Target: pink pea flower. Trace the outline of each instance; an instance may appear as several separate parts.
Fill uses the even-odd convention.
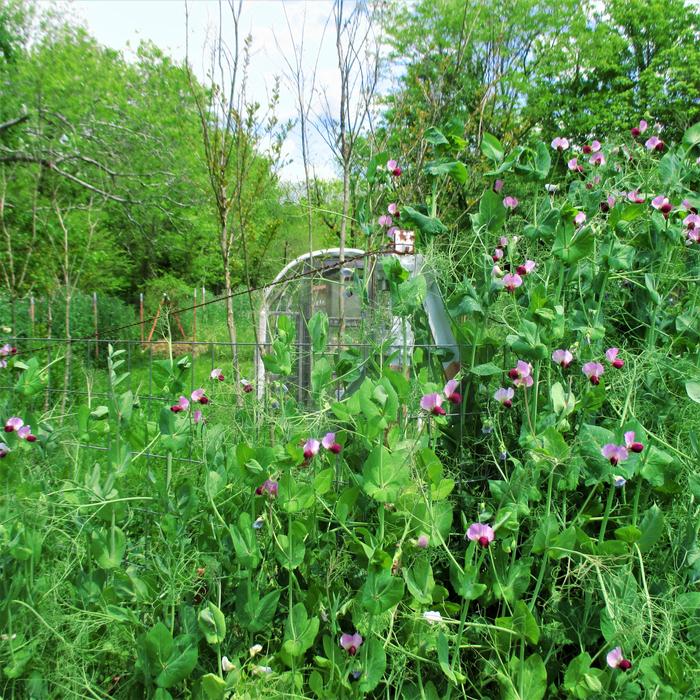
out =
[[[417,538],[416,543],[416,544],[419,548],[426,549],[429,545],[429,536],[426,534],[422,534]]]
[[[516,270],[517,274],[523,276],[531,273],[536,267],[536,262],[531,260],[526,260],[526,262],[517,266]]]
[[[504,184],[504,180],[500,179],[497,179],[494,183],[492,188],[494,192],[499,193],[500,193],[503,188]]]
[[[504,251],[500,248],[496,248],[492,256],[492,261],[496,262],[504,257]]]
[[[492,273],[491,274],[493,278],[498,278],[502,277],[504,273],[498,265],[494,265],[492,269]]]
[[[516,387],[521,387],[528,388],[533,385],[534,381],[531,375],[532,371],[532,365],[521,360],[518,360],[516,367],[509,370],[508,375]]]
[[[178,403],[171,406],[170,409],[173,413],[177,413],[185,411],[189,408],[190,403],[188,399],[184,396],[180,396]]]
[[[552,360],[563,368],[565,369],[568,368],[573,361],[573,354],[569,350],[565,349],[556,349],[552,354]]]
[[[18,437],[27,441],[28,442],[35,442],[37,438],[31,432],[31,427],[28,425],[24,425],[18,429],[17,432]]]
[[[336,441],[335,437],[335,433],[329,431],[324,437],[321,442],[322,446],[327,450],[335,454],[339,454],[342,448],[340,444]]]
[[[456,405],[461,403],[462,398],[461,394],[457,390],[459,383],[454,379],[450,379],[445,385],[443,391],[444,395],[446,396],[447,400]]]
[[[513,210],[518,206],[519,202],[517,198],[513,196],[506,196],[503,200],[503,206],[508,209]]]
[[[12,346],[8,342],[0,348],[0,357],[6,357],[12,355],[17,355],[17,348]]]
[[[504,287],[507,291],[512,292],[517,288],[521,286],[523,282],[522,278],[518,273],[514,274],[508,273],[503,276],[502,282]]]
[[[205,405],[209,403],[209,399],[205,394],[205,390],[202,388],[194,390],[191,394],[191,401],[194,403],[199,403]]]
[[[11,449],[4,442],[0,442],[0,459],[1,459],[7,456],[11,451]]]
[[[604,374],[604,368],[602,364],[595,362],[588,362],[582,366],[582,371],[589,380],[593,385],[598,385],[600,381],[600,377]]]
[[[700,229],[700,215],[692,213],[683,218],[683,225],[686,226],[688,230]]]
[[[645,197],[639,193],[639,189],[635,189],[627,193],[627,197],[630,202],[638,204],[645,202]]]
[[[624,657],[620,646],[618,646],[611,650],[606,656],[606,661],[610,668],[617,669],[624,671],[628,671],[632,665],[630,661]]]
[[[511,408],[513,404],[514,392],[513,388],[506,388],[500,387],[494,394],[494,399],[502,405],[507,408]]]
[[[625,444],[626,448],[631,451],[635,453],[640,453],[644,450],[644,445],[640,442],[635,440],[635,431],[628,431],[624,433]]]
[[[651,136],[645,143],[645,147],[649,150],[663,151],[665,146],[664,142],[656,136]]]
[[[590,163],[595,166],[601,166],[605,165],[606,161],[605,155],[601,152],[593,154],[589,160]]]
[[[606,351],[605,355],[607,360],[611,365],[617,369],[621,369],[624,365],[624,361],[620,358],[618,358],[619,349],[616,347],[611,347]]]
[[[647,122],[642,119],[639,123],[638,127],[634,127],[630,130],[633,137],[637,138],[647,130],[648,126]]]
[[[253,391],[253,387],[252,383],[245,379],[241,379],[240,382],[245,393],[249,393]]]
[[[308,460],[318,454],[320,447],[320,442],[316,439],[310,438],[304,443],[303,450],[304,458]]]
[[[651,202],[652,207],[663,214],[668,219],[668,214],[672,211],[673,207],[668,198],[662,195],[657,195]]]
[[[271,497],[277,497],[278,493],[279,486],[277,481],[269,479],[266,479],[255,491],[256,495],[267,495]]]
[[[495,532],[489,525],[478,523],[472,523],[467,530],[467,538],[471,541],[477,541],[482,547],[486,547],[494,540]]]
[[[395,203],[390,203],[388,206],[387,210],[390,215],[395,217],[396,218],[400,218],[400,211],[398,205]]]
[[[387,231],[387,235],[392,241],[394,238],[396,233],[399,229],[395,226],[391,226]]]
[[[204,421],[203,416],[203,414],[201,410],[198,409],[194,411],[192,415],[192,419],[194,424],[199,424],[199,423]]]
[[[398,177],[402,174],[402,170],[397,161],[392,159],[387,162],[387,169],[394,177]]]
[[[582,173],[583,172],[583,168],[578,162],[577,158],[573,158],[568,161],[567,166],[570,171]]]
[[[357,632],[351,635],[346,633],[342,634],[340,638],[340,646],[351,656],[355,656],[359,648],[363,642],[362,636]]]
[[[551,145],[552,148],[561,152],[568,149],[570,144],[567,138],[563,137],[557,137],[552,140]]]
[[[420,403],[420,407],[424,410],[434,415],[441,416],[445,415],[446,413],[445,409],[441,406],[443,399],[442,395],[438,393],[432,393],[422,396]]]
[[[593,153],[597,153],[601,148],[601,143],[597,140],[593,140],[590,146],[591,152]]]
[[[613,195],[609,195],[606,199],[600,203],[600,210],[604,213],[608,212],[616,203],[616,199]]]
[[[608,443],[601,448],[601,455],[610,461],[611,465],[615,466],[621,462],[628,460],[628,451],[625,446]]]
[[[387,215],[380,215],[378,218],[378,224],[383,227],[387,228],[393,226],[393,220],[390,215],[386,214]]]
[[[577,227],[581,227],[586,221],[587,217],[585,213],[583,212],[579,212],[575,215],[574,219],[574,223],[575,223]]]
[[[224,381],[224,376],[221,368],[216,368],[211,371],[210,376],[211,379],[220,381]]]
[[[686,245],[692,245],[700,242],[700,228],[693,229],[689,229],[687,232],[687,236]]]
[[[5,424],[4,429],[5,433],[10,433],[14,431],[18,431],[24,424],[23,420],[19,417],[13,416],[8,419]]]
[[[508,238],[504,236],[503,236],[499,238],[499,246],[503,248],[508,246]]]

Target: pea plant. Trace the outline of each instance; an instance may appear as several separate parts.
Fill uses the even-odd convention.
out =
[[[380,344],[364,358],[331,346],[328,317],[319,312],[308,323],[313,359],[308,401],[285,389],[296,362],[295,325],[282,316],[265,362],[269,377],[265,402],[251,382],[233,383],[224,368],[213,369],[207,385],[192,387],[191,358],[160,360],[153,379],[166,401],[155,410],[141,389],[129,390],[121,350],[109,349],[106,399],[86,394],[63,412],[44,398],[48,366],[10,342],[0,349],[0,369],[15,387],[1,396],[0,643],[1,689],[5,697],[223,698],[507,698],[686,698],[698,693],[700,649],[700,444],[700,312],[697,305],[700,274],[700,125],[689,128],[680,144],[666,144],[659,129],[641,120],[620,143],[593,139],[579,146],[564,135],[507,150],[496,137],[485,133],[481,147],[487,170],[480,199],[460,211],[454,194],[468,177],[459,126],[425,132],[433,157],[419,174],[384,153],[373,158],[359,196],[368,251],[410,227],[437,278],[460,348],[459,372],[443,377],[440,351],[429,355],[421,345],[390,350]],[[394,259],[383,263],[394,314],[425,340],[425,274],[410,277]],[[426,203],[403,201],[403,182],[414,176],[428,182]]]

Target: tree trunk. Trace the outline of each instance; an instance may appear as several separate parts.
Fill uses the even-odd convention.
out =
[[[240,379],[239,374],[238,360],[237,333],[233,309],[232,286],[228,251],[222,249],[222,258],[224,265],[225,297],[226,297],[226,318],[229,337],[229,341],[231,346],[233,370],[237,382]],[[222,240],[224,240],[226,235],[225,229],[222,233]]]
[[[61,406],[61,420],[63,420],[66,410],[68,392],[70,385],[71,364],[72,360],[71,333],[70,317],[72,297],[70,289],[66,286],[65,313],[65,335],[66,345],[64,363],[64,376],[62,397]]]

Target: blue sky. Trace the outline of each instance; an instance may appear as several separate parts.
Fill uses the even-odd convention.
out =
[[[241,26],[243,35],[250,32],[254,38],[250,74],[250,92],[252,97],[264,104],[276,76],[282,80],[279,115],[282,120],[296,117],[296,103],[292,91],[285,83],[286,66],[283,54],[292,55],[290,27],[297,42],[304,36],[304,67],[309,76],[318,57],[317,88],[324,92],[332,108],[337,107],[338,95],[337,63],[332,18],[332,2],[328,0],[245,0],[243,7]],[[91,34],[102,44],[123,51],[126,57],[133,56],[140,40],[150,40],[177,60],[184,60],[186,53],[185,4],[183,0],[67,0],[70,14],[86,25]],[[188,6],[190,21],[189,41],[190,60],[195,71],[203,76],[208,62],[206,51],[207,39],[218,27],[219,4],[214,0],[190,0]],[[310,138],[311,156],[316,173],[322,177],[331,177],[336,173],[329,150],[313,129]],[[286,156],[294,161],[281,172],[284,178],[291,181],[301,179],[302,168],[299,133],[293,131],[286,142]],[[317,98],[314,105],[321,110],[321,100]]]

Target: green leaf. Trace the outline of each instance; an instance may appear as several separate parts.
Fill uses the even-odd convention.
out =
[[[313,644],[319,628],[319,619],[316,617],[309,618],[306,610],[304,604],[300,602],[294,605],[287,619],[285,626],[285,640],[283,644],[283,649],[290,657],[299,657],[310,648]]]
[[[441,630],[438,635],[436,645],[438,656],[438,661],[441,669],[447,678],[453,683],[459,683],[450,665],[449,654],[449,643],[447,638]]]
[[[450,145],[448,140],[441,131],[436,128],[431,126],[425,131],[424,135],[424,139],[429,143],[434,146],[445,145]]]
[[[373,637],[365,644],[364,655],[364,662],[362,666],[362,675],[359,682],[359,689],[361,693],[368,693],[375,689],[381,680],[385,672],[387,663],[386,654],[383,643],[378,639]]]
[[[547,677],[545,665],[539,654],[533,654],[522,663],[518,656],[512,656],[509,662],[509,676],[507,677],[500,673],[498,679],[503,688],[503,700],[542,700],[547,690]]]
[[[488,132],[484,132],[482,137],[481,146],[481,152],[496,165],[502,161],[504,156],[504,148],[500,141],[494,136]]]
[[[170,657],[174,647],[173,639],[169,629],[161,622],[159,622],[147,632],[144,638],[144,648],[148,659],[151,664],[155,666],[162,666],[166,659]]]
[[[91,549],[93,557],[98,566],[103,569],[115,569],[119,567],[126,551],[126,537],[123,531],[117,527],[112,528],[105,528],[93,531],[92,534]]]
[[[237,559],[241,566],[245,568],[256,568],[260,560],[260,551],[252,524],[251,515],[246,511],[242,511],[239,517],[239,525],[230,525],[229,530],[233,543]]]
[[[278,604],[281,592],[277,589],[263,596],[256,605],[253,618],[247,629],[254,633],[261,631],[272,623]]]
[[[409,568],[403,570],[403,575],[409,592],[419,603],[428,604],[432,602],[433,598],[432,596],[435,585],[432,569],[428,560],[424,559],[419,559]]]
[[[468,172],[465,164],[460,161],[451,160],[453,161],[437,161],[429,163],[425,166],[426,172],[432,176],[448,176],[463,186],[466,183]]]
[[[496,618],[496,625],[511,630],[516,633],[518,638],[526,640],[532,644],[537,644],[540,637],[540,633],[539,628],[535,619],[528,607],[522,600],[517,600],[513,607],[513,615],[508,617],[502,617]]]
[[[486,585],[477,582],[479,574],[478,570],[475,565],[466,564],[461,572],[454,564],[450,572],[450,579],[457,594],[466,600],[475,600],[481,596],[486,590]]]
[[[682,141],[685,146],[690,149],[700,143],[700,121],[687,129],[684,134]]]
[[[163,665],[161,671],[156,677],[155,681],[158,686],[162,688],[170,688],[178,684],[189,677],[197,663],[198,654],[196,646],[192,645],[189,636],[182,636],[175,639],[174,649]]]
[[[638,541],[642,534],[641,530],[635,526],[631,525],[617,528],[614,532],[615,539],[631,544],[632,544]]]
[[[404,594],[404,583],[401,578],[392,576],[386,569],[379,572],[373,571],[369,573],[360,593],[360,604],[371,614],[379,614],[391,608],[400,602]]]
[[[700,382],[693,381],[689,381],[685,383],[686,393],[691,400],[697,403],[700,403]]]
[[[402,225],[405,223],[414,227],[428,238],[441,234],[445,234],[448,230],[439,219],[427,216],[423,214],[414,208],[409,206],[404,206],[401,210],[401,219]]]
[[[208,673],[200,679],[201,687],[205,695],[208,700],[223,700],[226,690],[227,685],[225,680],[212,673]]]
[[[370,453],[365,462],[363,469],[363,489],[370,496],[380,502],[392,502],[397,500],[403,488],[408,482],[410,474],[407,456],[401,453],[390,453],[384,446],[377,446]]]
[[[469,372],[478,376],[491,376],[501,374],[503,373],[503,369],[493,363],[486,363],[473,367]]]
[[[587,226],[581,229],[576,229],[572,222],[560,222],[556,232],[554,244],[552,250],[552,254],[567,263],[572,264],[589,255],[593,252],[594,244],[594,239],[591,227]]]
[[[312,343],[312,349],[314,353],[321,353],[326,349],[328,337],[329,323],[328,317],[324,312],[318,311],[308,320],[308,328]]]
[[[572,696],[580,700],[592,699],[599,696],[603,690],[602,679],[604,672],[596,668],[591,668],[592,659],[587,652],[582,652],[570,662],[566,670],[564,678],[564,689]]]
[[[472,224],[475,229],[484,227],[491,232],[496,232],[502,227],[506,217],[506,210],[503,205],[501,197],[496,193],[489,189],[484,192],[480,200],[479,207],[479,211],[477,215],[472,215]]]
[[[650,551],[664,532],[664,515],[660,508],[654,503],[646,512],[640,524],[641,535],[636,543],[642,553]]]
[[[220,645],[224,640],[226,632],[226,624],[224,616],[221,610],[211,602],[208,602],[206,606],[200,612],[198,616],[198,624],[201,631],[204,635],[208,644],[213,645]]]
[[[677,492],[680,488],[677,479],[681,471],[681,467],[671,455],[654,446],[648,447],[648,453],[644,459],[641,474],[653,487],[661,491],[672,493]]]
[[[659,306],[662,300],[656,288],[656,282],[652,274],[648,273],[645,273],[644,278],[646,288],[649,294],[651,300],[655,305]]]

